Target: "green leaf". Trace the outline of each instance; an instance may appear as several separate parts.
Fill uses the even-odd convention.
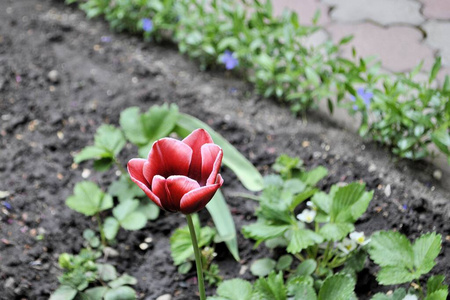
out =
[[[374,262],[382,267],[389,266],[403,266],[413,269],[414,258],[413,249],[409,240],[403,235],[398,232],[388,231],[380,231],[375,233],[371,237],[371,241],[369,244],[368,250],[370,257]]]
[[[159,217],[160,209],[157,205],[152,202],[144,200],[146,202],[144,203],[140,203],[140,204],[137,210],[143,213],[148,220],[155,220]]]
[[[133,199],[137,197],[144,197],[145,193],[133,182],[129,179],[128,175],[122,175],[118,180],[111,183],[108,189],[108,193],[112,196],[116,196],[120,202],[122,202],[129,199]]]
[[[391,295],[387,295],[382,293],[378,293],[374,295],[375,296],[370,299],[373,300],[403,300],[407,294],[405,289],[403,288],[398,288],[398,289],[394,291]]]
[[[247,281],[237,278],[235,279],[227,280],[223,282],[218,286],[217,291],[218,295],[227,299],[233,300],[237,299],[244,300],[250,300],[252,295],[252,284]]]
[[[109,290],[104,296],[104,300],[135,300],[136,298],[136,292],[131,288],[127,286],[122,286],[117,288]]]
[[[369,203],[372,197],[371,197],[370,193],[364,193],[365,185],[357,183],[351,183],[343,187],[339,187],[335,194],[332,202],[330,214],[331,222],[342,223],[350,222],[354,223],[359,216],[366,210]]]
[[[91,216],[101,211],[111,208],[113,205],[112,197],[110,195],[103,193],[100,189],[95,183],[87,181],[82,181],[84,182],[77,183],[74,188],[74,195],[68,197],[66,201],[66,205],[72,209],[83,214],[87,216]]]
[[[110,288],[101,286],[99,287],[89,288],[83,292],[87,297],[87,299],[91,300],[103,299],[104,296],[109,289]],[[82,299],[84,299],[83,297]]]
[[[347,236],[350,232],[354,231],[355,227],[352,223],[328,223],[323,226],[320,229],[319,233],[328,241],[338,241],[342,239]]]
[[[304,229],[293,229],[289,244],[287,248],[287,252],[295,254],[306,248],[315,244],[317,244],[322,243],[324,239],[323,238],[322,236],[310,230]]]
[[[328,171],[325,167],[319,166],[314,169],[307,172],[302,173],[301,178],[300,178],[303,182],[307,184],[307,185],[314,186],[322,179],[326,176],[328,175]]]
[[[78,292],[77,290],[69,286],[66,285],[62,285],[52,293],[49,299],[52,300],[69,300],[74,299]]]
[[[293,261],[293,259],[291,255],[285,254],[287,255],[282,255],[278,260],[276,265],[276,269],[279,271],[285,270],[289,269]]]
[[[439,290],[427,295],[424,300],[447,300],[448,295],[448,291],[446,290]]]
[[[441,235],[434,233],[429,233],[419,237],[414,243],[412,247],[414,255],[414,264],[417,269],[416,273],[419,272],[422,274],[428,273],[434,266],[436,264],[434,260],[438,256],[441,249],[441,245],[442,241]]]
[[[184,137],[197,128],[203,128],[210,134],[215,143],[221,147],[223,151],[223,163],[232,170],[247,189],[251,191],[259,191],[263,189],[263,180],[261,175],[255,167],[238,151],[227,141],[206,124],[198,119],[189,115],[183,114],[179,114],[177,121],[177,126],[174,130],[182,137]]]
[[[113,217],[110,217],[106,218],[103,224],[103,228],[105,236],[108,240],[113,240],[116,236],[118,232],[120,225],[118,221]]]
[[[191,237],[188,226],[184,226],[184,227],[176,229],[170,238],[171,254],[175,265],[179,265],[185,262],[189,258],[194,256],[194,250],[192,244]],[[209,244],[212,242],[215,235],[215,231],[211,228],[207,226],[200,228],[199,218],[197,214],[193,214],[192,217],[197,236],[198,242],[200,248]]]
[[[131,200],[131,199],[123,202],[116,206],[112,211],[112,212],[114,216],[119,222],[126,218],[130,213],[134,212],[139,205],[139,201],[137,200]]]
[[[120,220],[120,224],[124,229],[129,230],[138,230],[144,228],[147,222],[147,218],[146,217],[143,213],[139,211],[136,211],[129,214],[121,221]]]
[[[84,148],[74,157],[74,162],[78,164],[79,163],[86,160],[93,159],[107,158],[111,158],[111,154],[107,151],[105,149],[97,147],[98,146],[88,146]]]
[[[178,272],[181,274],[186,274],[191,270],[192,266],[192,262],[188,261],[189,262],[182,263],[178,268]]]
[[[110,264],[97,264],[98,273],[101,280],[102,279],[104,281],[109,281],[113,280],[117,278],[117,274],[116,270],[114,266]]]
[[[319,76],[311,67],[307,66],[305,69],[305,75],[308,81],[310,81],[313,85],[313,86],[317,87],[320,85],[320,81],[321,81]]]
[[[449,151],[450,143],[450,135],[447,127],[446,126],[442,126],[431,134],[431,138],[433,142],[442,152],[448,156],[450,156],[450,149]]]
[[[94,138],[94,146],[89,146],[85,148],[77,155],[74,158],[75,163],[79,163],[85,160],[90,159],[112,158],[116,156],[122,150],[126,143],[126,141],[122,133],[119,129],[112,125],[103,124],[98,128]]]
[[[108,285],[112,288],[116,288],[125,285],[133,285],[137,284],[137,280],[136,278],[125,273],[125,274],[114,280],[109,282]]]
[[[206,207],[210,214],[212,218],[218,233],[220,239],[225,242],[230,252],[237,261],[240,260],[237,242],[237,236],[236,231],[235,224],[225,200],[219,188],[212,200],[208,203]]]
[[[277,237],[282,235],[285,231],[289,229],[289,225],[268,225],[261,223],[255,223],[247,226],[244,226],[242,230],[244,237],[253,239],[257,240],[257,245],[263,241]]]
[[[257,296],[257,300],[286,300],[287,290],[284,284],[283,279],[283,273],[281,272],[277,273],[273,272],[266,278],[260,278],[255,282],[254,287],[254,292]]]
[[[329,277],[325,280],[319,292],[318,300],[327,300],[331,299],[336,300],[348,300],[355,297],[354,290],[355,286],[355,282],[352,277],[344,275],[338,274]]]
[[[403,266],[386,266],[381,268],[377,275],[377,280],[380,284],[385,285],[391,285],[404,283],[409,282],[420,277],[420,273],[419,275],[410,271],[407,267]]]
[[[178,109],[175,104],[171,104],[170,107],[166,104],[159,106],[152,106],[145,114],[140,114],[140,111],[138,107],[130,107],[122,112],[120,118],[120,124],[125,133],[126,137],[133,143],[139,146],[145,146],[161,138],[168,136],[175,126],[178,116]]]
[[[305,276],[313,274],[317,267],[317,262],[313,259],[307,259],[300,264],[299,265],[296,270],[295,273],[297,275]]]
[[[304,299],[311,300],[316,300],[317,298],[316,292],[315,291],[313,287],[309,285],[304,283],[301,283],[295,286],[294,300],[306,300]]]
[[[441,275],[435,275],[437,276],[432,276],[428,279],[427,284],[427,293],[430,294],[436,291],[441,290],[446,290],[447,292],[448,286],[444,284],[445,276]]]
[[[316,193],[315,193],[311,199],[311,200],[319,209],[328,214],[330,213],[331,207],[334,199],[327,194],[323,192],[318,192]]]
[[[429,78],[429,84],[433,83],[432,82],[436,77],[441,67],[441,57],[437,57],[439,58],[436,58],[435,62],[432,68]]]
[[[257,260],[253,262],[250,268],[251,273],[255,276],[262,277],[266,276],[267,275],[272,271],[274,270],[276,265],[276,261],[272,259],[268,258],[263,258]]]

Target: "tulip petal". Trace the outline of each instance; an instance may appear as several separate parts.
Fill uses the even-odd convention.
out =
[[[136,158],[130,160],[127,165],[128,172],[131,178],[143,183],[149,185],[143,174],[143,169],[144,165],[147,160],[145,159]]]
[[[184,195],[196,189],[200,188],[200,185],[196,181],[184,176],[171,176],[167,179],[166,184],[168,192],[168,202],[171,202],[171,206],[176,207],[178,212],[180,209],[180,201]]]
[[[201,185],[205,185],[214,184],[216,181],[217,176],[219,172],[223,156],[223,152],[221,148],[214,144],[206,144],[201,147],[202,159],[202,170],[201,172],[202,176],[200,181]]]
[[[193,150],[186,144],[173,138],[163,138],[154,143],[148,157],[148,161],[144,164],[143,173],[148,182],[152,182],[155,175],[160,175],[165,178],[167,178],[172,175],[188,175],[189,168],[191,161]]]
[[[198,181],[200,181],[202,174],[201,175],[202,165],[202,158],[201,147],[205,144],[209,144],[214,142],[211,137],[207,131],[203,129],[196,129],[181,142],[186,144],[193,150],[192,159],[190,166],[188,177]]]
[[[160,199],[151,190],[147,181],[143,175],[143,167],[147,160],[143,159],[133,159],[128,162],[127,168],[128,166],[128,171],[133,182],[135,182],[144,192],[150,200],[151,200],[157,205],[162,208]]]
[[[152,183],[152,192],[159,198],[160,202],[160,206],[164,209],[172,212],[177,210],[172,209],[171,205],[167,205],[167,197],[168,199],[166,188],[166,179],[163,177],[159,175],[155,175],[153,178]]]
[[[189,192],[182,197],[180,203],[180,211],[184,214],[189,214],[194,213],[204,208],[212,198],[221,185],[219,184],[210,185],[204,186]]]

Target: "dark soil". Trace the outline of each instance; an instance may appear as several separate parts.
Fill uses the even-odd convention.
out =
[[[81,234],[84,229],[96,227],[93,221],[69,209],[64,203],[76,183],[83,180],[81,175],[84,169],[92,169],[92,162],[73,165],[73,154],[92,142],[95,131],[101,123],[118,124],[119,113],[129,106],[139,106],[145,111],[153,104],[177,103],[181,111],[203,119],[231,142],[265,174],[279,154],[285,153],[301,157],[308,169],[322,164],[329,169],[329,176],[320,183],[325,189],[337,182],[365,181],[368,189],[375,189],[375,196],[367,212],[357,224],[357,228],[369,234],[379,229],[395,229],[413,238],[429,231],[437,231],[444,236],[443,248],[433,273],[450,276],[450,235],[448,189],[432,179],[433,167],[423,162],[398,161],[387,150],[347,132],[328,120],[326,116],[315,113],[308,114],[307,123],[292,116],[287,108],[256,95],[249,86],[224,71],[200,72],[196,63],[178,54],[173,46],[158,46],[135,37],[111,33],[103,21],[86,21],[83,13],[58,1],[44,0],[0,0],[0,190],[11,193],[1,201],[0,238],[0,299],[46,299],[58,286],[57,277],[62,273],[57,264],[58,255],[63,252],[78,253],[83,243]],[[126,272],[138,278],[136,289],[141,299],[152,299],[169,292],[176,299],[195,299],[194,273],[179,275],[172,263],[169,247],[169,235],[178,227],[186,223],[182,215],[162,213],[159,219],[138,232],[121,232],[118,237],[120,257],[113,262],[120,272]],[[253,243],[239,235],[241,262],[235,262],[224,246],[219,244],[217,261],[225,278],[236,277],[243,266],[248,266],[256,258],[273,255],[262,246],[252,251]],[[252,221],[255,202],[234,196],[244,190],[229,171],[224,170],[224,191],[238,229]],[[377,270],[369,263],[357,287],[362,300],[367,298],[372,288],[378,288],[371,274]],[[114,172],[101,173],[93,171],[89,178],[105,188],[116,176]],[[121,153],[122,164],[137,155],[136,149],[130,146]],[[137,247],[147,236],[154,238],[151,247],[144,252]],[[53,69],[59,73],[54,83],[47,76]],[[241,277],[253,280],[248,270]],[[209,220],[207,212],[201,212],[202,220]],[[101,42],[104,36],[111,37],[111,42]],[[386,196],[385,189],[390,184],[391,194]],[[42,233],[43,240],[35,239]]]

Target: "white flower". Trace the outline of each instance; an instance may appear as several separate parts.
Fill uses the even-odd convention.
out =
[[[418,297],[416,295],[412,294],[409,294],[405,296],[402,300],[418,300]]]
[[[346,238],[342,241],[342,242],[337,244],[337,248],[341,250],[344,254],[347,254],[354,250],[357,246],[356,242],[350,239]]]
[[[309,223],[313,222],[316,215],[316,211],[307,209],[306,209],[302,211],[303,212],[297,215],[297,219],[303,222]]]
[[[316,211],[317,210],[317,206],[311,201],[307,201],[306,204],[306,206],[310,207],[311,209]]]
[[[355,232],[350,233],[350,239],[354,241],[358,244],[362,246],[363,246],[369,243],[370,241],[370,239],[365,240],[367,239],[366,238],[364,234],[364,232],[359,232],[355,231]]]

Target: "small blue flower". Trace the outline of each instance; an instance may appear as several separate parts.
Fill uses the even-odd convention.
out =
[[[228,70],[234,69],[235,67],[239,65],[239,61],[238,60],[235,56],[234,53],[228,50],[226,50],[223,55],[221,61],[225,64],[225,68]]]
[[[106,43],[110,43],[112,40],[110,36],[102,36],[101,38],[101,42]]]
[[[407,204],[403,204],[402,208],[404,209],[402,210],[407,210],[408,208]]]
[[[153,29],[153,24],[152,20],[148,18],[145,18],[141,20],[142,22],[142,29],[146,32],[151,32]]]
[[[373,97],[373,93],[365,90],[364,88],[358,88],[357,93],[363,100],[367,108],[371,107],[370,106],[371,100]],[[356,101],[355,96],[351,95],[350,94],[350,98],[353,102]],[[356,110],[358,110],[358,106],[357,105],[353,105],[353,109]]]
[[[3,201],[3,205],[6,209],[11,210],[12,208],[11,204],[6,201]]]

